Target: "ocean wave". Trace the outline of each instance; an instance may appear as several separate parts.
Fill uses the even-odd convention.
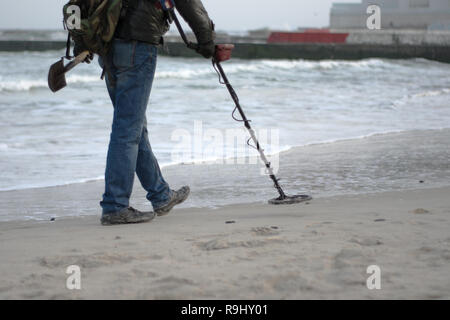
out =
[[[47,82],[46,81],[38,80],[18,80],[14,81],[4,81],[0,82],[0,92],[17,91],[28,91],[35,88],[39,88],[47,86]]]
[[[350,68],[365,69],[388,66],[389,62],[379,59],[364,59],[366,60],[352,61],[328,60],[317,61],[299,60],[258,60],[248,61],[248,63],[231,63],[223,67],[228,74],[235,74],[253,72],[257,73],[260,72],[264,73],[278,71],[319,70],[326,70]],[[175,71],[161,71],[156,73],[156,78],[171,79],[190,79],[207,75],[215,75],[214,70],[210,67],[202,67],[197,69],[185,68]]]
[[[182,165],[195,165],[224,163],[228,163],[228,160],[234,159],[238,160],[250,158],[259,158],[259,153],[255,150],[251,155],[245,155],[239,154],[235,156],[227,157],[213,157],[215,156],[193,158],[185,159],[181,161],[176,161],[161,163],[161,168],[169,167],[173,166]],[[268,151],[268,149],[264,149],[264,152],[267,157],[272,157],[287,151],[294,147],[287,145],[286,146],[282,146],[272,151]],[[248,146],[244,146],[245,148],[249,148]],[[238,163],[242,162],[236,161]]]
[[[70,185],[75,184],[79,184],[98,181],[105,179],[104,178],[103,174],[102,176],[81,179],[58,183],[49,183],[35,184],[23,185],[7,188],[0,188],[0,192],[13,191],[20,190],[37,189],[54,187]]]
[[[310,61],[306,60],[261,60],[262,67],[263,66],[274,69],[289,70],[295,69],[298,70],[315,70],[313,69],[322,70],[326,70],[342,68],[355,68],[359,69],[368,68],[378,67],[387,65],[389,63],[381,59],[367,59],[363,60],[353,61],[331,60]]]
[[[96,82],[101,81],[100,76],[100,75],[93,76],[87,75],[78,75],[74,74],[67,77],[67,82],[70,83],[85,83]]]
[[[204,68],[206,69],[199,69],[195,70],[191,69],[183,69],[176,71],[164,71],[156,72],[155,78],[170,79],[189,79],[204,75],[209,74],[213,71],[212,70],[208,68],[208,69]]]
[[[0,92],[12,92],[29,91],[35,89],[48,88],[48,82],[45,80],[23,80],[7,81],[3,81],[2,82],[0,78]],[[67,83],[89,83],[99,81],[101,77],[95,76],[75,75],[71,75],[66,78]]]
[[[406,104],[412,100],[417,99],[430,97],[434,97],[444,95],[450,94],[450,88],[444,88],[440,89],[430,90],[419,92],[414,94],[406,95],[392,102],[393,107],[398,107],[402,106]]]
[[[228,74],[246,74],[250,72],[255,74],[262,73],[271,73],[279,71],[293,71],[297,72],[303,70],[322,70],[345,69],[368,69],[386,66],[391,63],[381,59],[366,59],[357,61],[324,60],[318,61],[296,60],[256,60],[245,62],[234,62],[229,64],[224,67]],[[177,70],[167,70],[157,71],[155,77],[161,79],[191,79],[208,76],[212,77],[217,75],[211,66],[206,65],[200,67],[186,65]],[[48,85],[46,79],[22,79],[5,81],[0,77],[0,92],[6,92],[29,91],[33,89],[47,88]],[[67,76],[67,83],[91,83],[100,81],[99,75],[86,75],[72,74]]]
[[[418,93],[411,96],[412,98],[416,98],[427,97],[444,95],[450,93],[450,88],[443,88],[445,89],[435,90],[431,90]]]

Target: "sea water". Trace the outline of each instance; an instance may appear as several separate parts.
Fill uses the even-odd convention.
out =
[[[241,103],[255,129],[275,133],[276,139],[268,140],[266,149],[273,154],[298,146],[356,138],[360,139],[374,134],[418,130],[450,128],[450,65],[421,59],[400,60],[370,59],[355,61],[253,60],[234,59],[222,64],[240,98]],[[47,87],[48,67],[63,55],[63,51],[0,53],[0,190],[12,190],[69,184],[103,178],[113,110],[104,82],[100,80],[101,71],[96,61],[89,65],[82,64],[67,75],[68,86],[54,95]],[[241,128],[243,124],[233,121],[231,115],[234,105],[209,61],[202,58],[179,58],[159,57],[157,71],[147,112],[149,136],[154,151],[162,167],[182,162],[212,160],[218,153],[208,153],[202,148],[193,147],[190,160],[173,156],[179,143],[176,132],[192,133],[193,141],[200,125],[203,131],[218,130],[226,135],[227,130]],[[235,156],[258,155],[248,147],[239,149]],[[224,150],[234,150],[246,142],[228,145],[224,139]]]

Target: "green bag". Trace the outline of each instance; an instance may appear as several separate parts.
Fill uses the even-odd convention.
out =
[[[73,40],[79,45],[93,53],[104,56],[108,53],[119,19],[121,18],[123,3],[129,3],[125,0],[70,0],[63,8],[64,24]],[[74,19],[74,15],[80,12],[80,17]],[[70,39],[68,39],[68,52],[70,52]],[[77,21],[78,23],[75,27],[73,21]]]

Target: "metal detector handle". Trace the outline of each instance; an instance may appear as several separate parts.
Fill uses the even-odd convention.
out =
[[[236,47],[232,44],[217,44],[215,48],[215,53],[213,59],[215,63],[217,63],[225,61],[231,59],[232,52],[234,49]]]
[[[220,44],[215,46],[215,53],[213,59],[214,62],[220,62],[225,61],[230,59],[232,51],[235,47],[233,44]],[[188,48],[197,51],[199,47],[199,45],[188,40],[186,35],[181,25],[175,12],[173,8],[168,11],[171,18],[175,23],[178,30],[184,42]]]

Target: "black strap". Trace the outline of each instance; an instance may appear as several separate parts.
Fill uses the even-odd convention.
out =
[[[120,19],[124,19],[127,15],[130,0],[122,0],[122,9],[120,15]]]
[[[66,46],[66,56],[65,54],[66,59],[70,60],[72,57],[70,56],[71,42],[71,37],[70,32],[68,32],[68,36]]]

